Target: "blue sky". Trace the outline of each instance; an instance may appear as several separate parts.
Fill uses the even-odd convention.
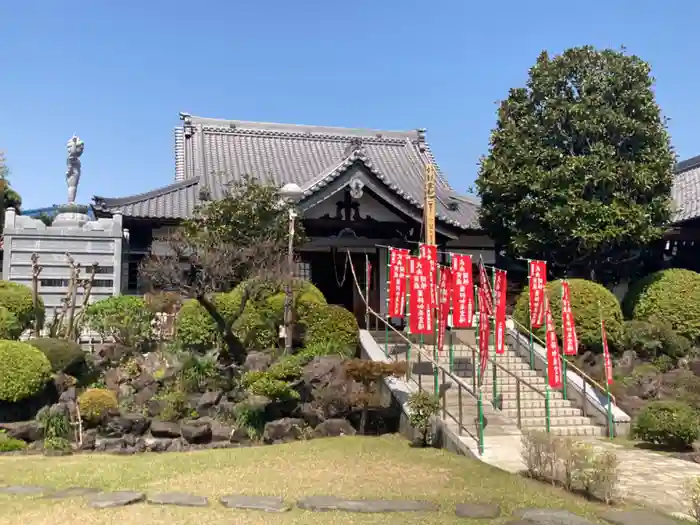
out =
[[[126,196],[170,183],[174,178],[173,132],[180,110],[207,117],[387,129],[426,128],[440,165],[456,188],[465,191],[476,177],[478,158],[487,151],[489,133],[495,122],[495,102],[505,97],[510,87],[522,85],[538,53],[545,49],[555,54],[570,46],[626,47],[652,64],[659,104],[670,121],[673,142],[681,159],[700,154],[698,84],[700,77],[700,35],[695,22],[700,16],[700,2],[679,2],[590,0],[582,4],[546,0],[485,2],[462,0],[357,0],[350,2],[303,0],[98,1],[77,3],[27,0],[0,4],[0,149],[5,151],[12,173],[11,182],[24,198],[26,209],[65,201],[65,143],[76,131],[86,142],[78,201],[88,202],[93,195]]]

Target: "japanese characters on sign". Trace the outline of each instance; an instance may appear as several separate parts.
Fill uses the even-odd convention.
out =
[[[419,257],[428,260],[430,265],[430,271],[428,275],[428,280],[432,298],[432,303],[434,306],[437,302],[436,286],[437,286],[437,245],[419,244]]]
[[[403,318],[405,310],[407,282],[406,282],[409,251],[404,249],[391,248],[389,260],[389,317]]]
[[[450,269],[443,266],[440,271],[439,290],[439,305],[438,328],[438,351],[442,351],[444,340],[444,335],[446,330],[450,309],[450,304],[452,281],[452,273]]]
[[[479,297],[479,326],[478,330],[479,336],[480,370],[479,384],[481,385],[483,382],[488,362],[489,348],[490,325],[488,313],[481,306],[485,300],[483,288],[480,287],[478,291]]]
[[[430,291],[429,283],[430,261],[422,258],[411,258],[409,261],[411,271],[410,274],[410,301],[409,299],[410,316],[409,325],[411,333],[427,335],[432,334],[434,330],[434,305]]]
[[[561,356],[560,358],[557,336],[555,326],[548,299],[545,294],[546,341],[547,359],[548,380],[550,388],[561,388],[562,384],[562,373]]]
[[[542,326],[544,322],[544,304],[545,298],[544,298],[546,283],[546,261],[529,261],[529,299],[530,321],[532,328],[538,328]]]
[[[573,313],[571,306],[570,288],[568,281],[561,281],[562,291],[562,319],[563,341],[563,354],[567,356],[575,356],[578,352],[578,341],[575,327],[575,323]]]
[[[455,328],[473,328],[474,304],[474,296],[472,270],[472,260],[470,255],[451,254],[452,286],[452,297],[453,313],[452,326]]]
[[[489,316],[494,314],[494,310],[492,292],[487,273],[482,261],[480,259],[479,264],[479,287],[483,294],[483,302],[480,295],[479,302],[479,308],[485,310]]]
[[[601,317],[601,333],[603,349],[604,362],[606,382],[608,386],[613,385],[613,369],[607,341],[607,336],[604,321]]]
[[[505,270],[495,269],[495,297],[496,301],[495,324],[495,350],[496,354],[503,354],[505,351],[505,336],[506,314],[507,290],[507,279]]]

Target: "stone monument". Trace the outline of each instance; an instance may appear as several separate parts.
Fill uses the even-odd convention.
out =
[[[89,219],[86,206],[80,206],[75,203],[75,200],[81,175],[81,163],[80,158],[84,150],[85,144],[78,136],[74,134],[67,144],[67,162],[66,179],[68,190],[68,200],[66,205],[59,206],[58,213],[52,222],[52,226],[66,227],[67,226],[81,226],[87,223]]]

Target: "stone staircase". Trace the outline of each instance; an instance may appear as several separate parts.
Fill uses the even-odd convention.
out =
[[[546,430],[546,382],[541,372],[531,370],[529,364],[508,347],[503,355],[496,355],[492,346],[490,353],[501,367],[496,367],[496,389],[494,398],[493,364],[489,362],[482,386],[485,422],[484,439],[486,445],[492,437],[518,434],[520,430]],[[475,351],[476,345],[469,340],[474,331],[464,331],[454,338],[453,373],[467,384],[472,392],[458,392],[455,384],[446,391],[447,412],[454,416],[458,413],[460,400],[462,404],[463,419],[472,418],[472,427],[476,430],[477,407],[476,400],[471,393],[476,392],[474,358],[478,361],[478,356]],[[550,432],[557,435],[576,437],[605,435],[606,429],[582,414],[582,410],[572,402],[564,399],[560,391],[550,390],[549,395],[550,419]],[[416,351],[411,351],[412,379],[427,391],[434,391],[434,377],[432,367],[429,363],[419,359]],[[400,360],[406,360],[407,343],[398,334],[391,332],[387,336],[383,331],[373,333],[376,342],[383,348],[386,340],[388,349]],[[447,340],[443,351],[439,357],[439,363],[449,370],[449,356]],[[428,355],[433,355],[433,347],[425,344],[422,351]],[[449,425],[452,418],[448,415],[447,419]],[[442,382],[441,372],[438,383]]]

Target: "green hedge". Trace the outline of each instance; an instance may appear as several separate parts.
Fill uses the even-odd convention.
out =
[[[15,315],[21,325],[23,330],[31,327],[35,318],[34,308],[32,298],[32,292],[30,288],[21,284],[5,281],[0,281],[0,305],[4,307]],[[44,307],[43,300],[39,297],[38,313],[40,319],[44,319]]]
[[[598,283],[581,279],[570,279],[569,283],[571,295],[571,300],[579,343],[579,352],[588,351],[602,353],[602,345],[600,319],[601,311],[605,321],[608,343],[611,350],[621,347],[624,334],[621,307],[614,294]],[[561,282],[557,280],[547,284],[547,290],[558,336],[561,340]],[[513,314],[514,319],[525,327],[529,327],[529,288],[525,287],[517,301]],[[540,339],[544,339],[544,327],[533,331]]]
[[[0,340],[0,401],[15,402],[39,394],[51,378],[51,364],[44,354],[36,348],[26,343],[15,341]]]
[[[309,308],[301,322],[305,329],[304,340],[305,347],[320,345],[333,344],[340,348],[347,349],[347,352],[353,354],[359,340],[359,326],[353,313],[341,306],[312,304]]]
[[[687,448],[700,436],[700,429],[697,412],[689,406],[677,401],[655,401],[646,406],[637,417],[633,427],[633,433],[634,437],[649,443],[677,448]]]
[[[624,350],[634,350],[640,359],[652,361],[666,355],[674,360],[688,356],[693,346],[689,339],[679,334],[665,324],[661,325],[646,321],[630,320],[624,322],[624,335],[623,346]]]
[[[85,320],[89,326],[105,338],[113,337],[115,341],[129,347],[136,348],[152,339],[152,324],[155,316],[142,297],[122,295],[104,299],[91,304],[85,312]]]
[[[665,324],[680,334],[695,342],[700,341],[700,274],[689,270],[673,268],[653,273],[632,284],[623,302],[623,309],[626,318],[638,320],[652,321],[656,324]]]
[[[62,372],[77,377],[85,370],[86,362],[86,354],[76,342],[64,339],[44,338],[39,338],[26,341],[32,346],[42,351],[51,364],[52,372],[57,373]]]
[[[0,306],[0,339],[9,340],[18,339],[23,331],[23,327],[15,315],[3,306]]]

